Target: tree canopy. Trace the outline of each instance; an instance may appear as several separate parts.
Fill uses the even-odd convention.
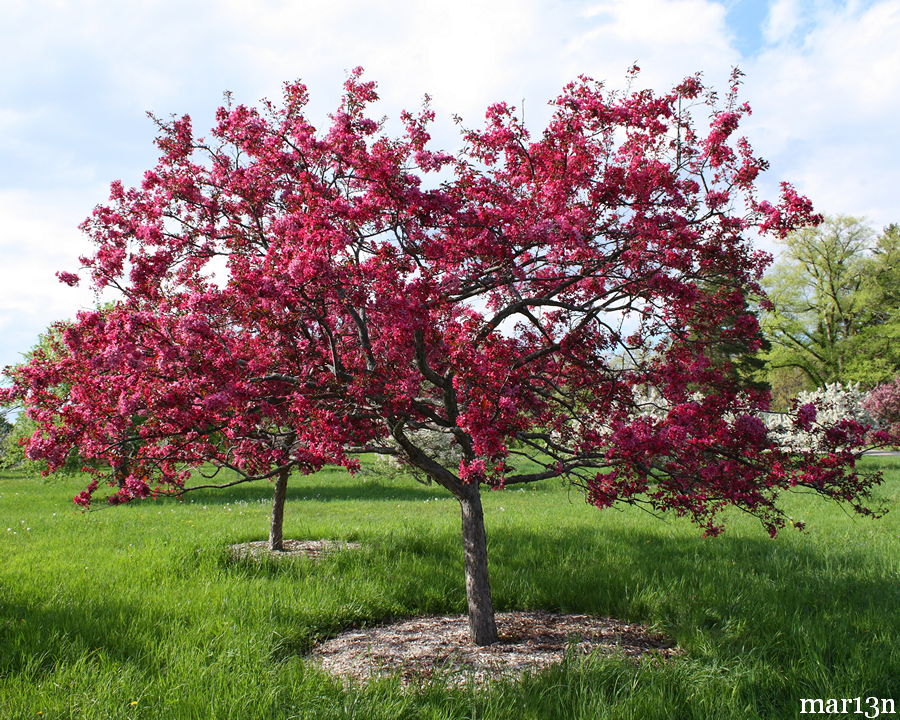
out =
[[[38,425],[29,415],[20,398],[9,397],[9,402],[3,410],[14,418],[12,423],[5,417],[0,417],[0,467],[9,468],[19,468],[36,473],[47,473],[49,464],[40,457],[30,459],[27,452],[27,445],[38,430]],[[35,358],[46,358],[53,362],[59,362],[59,351],[67,352],[61,342],[60,334],[67,323],[59,321],[40,334],[35,347],[23,354],[23,362],[18,366],[5,369],[8,376],[26,368]],[[63,460],[52,465],[54,472],[63,472],[67,474],[77,474],[85,464],[74,445],[67,453]],[[62,378],[55,386],[46,388],[44,392],[53,393],[62,398],[67,395],[69,384]]]
[[[720,511],[732,504],[758,517],[773,534],[786,520],[776,501],[782,489],[807,488],[865,511],[865,493],[878,477],[863,477],[852,466],[867,429],[849,419],[827,429],[824,453],[783,453],[756,414],[767,407],[767,393],[744,386],[727,359],[713,356],[723,340],[754,350],[762,340],[747,298],[758,295],[767,257],[746,239],[749,228],[780,237],[815,220],[810,203],[785,182],[778,205],[757,199],[754,182],[766,165],[735,132],[749,108],[737,100],[738,77],[722,102],[693,76],[661,96],[648,91],[613,92],[585,77],[564,87],[547,128],[534,139],[509,105],[490,106],[483,128],[463,130],[464,149],[456,156],[429,148],[431,110],[403,114],[404,133],[392,137],[369,114],[377,89],[355,70],[329,126],[319,132],[305,115],[306,87],[287,83],[282,104],[222,106],[209,139],[196,137],[187,116],[160,123],[160,161],[134,189],[114,182],[108,204],[98,206],[83,226],[97,250],[82,260],[94,287],[118,290],[120,300],[106,312],[85,312],[59,334],[66,352],[38,354],[13,372],[8,396],[22,399],[39,428],[28,450],[56,467],[73,446],[86,457],[118,462],[126,439],[139,438],[125,482],[109,497],[114,502],[189,489],[192,469],[209,464],[235,472],[238,482],[274,477],[291,468],[309,472],[331,463],[355,469],[362,451],[395,455],[452,493],[460,502],[470,622],[475,643],[495,641],[480,490],[562,477],[585,490],[588,501],[601,509],[621,502],[687,515],[713,535],[721,531]],[[416,440],[422,432],[443,438],[460,459],[453,463]],[[815,407],[808,406],[794,420],[805,428],[814,427]],[[78,501],[86,505],[104,477],[101,469]],[[708,127],[698,127],[692,119],[699,108],[708,112]],[[61,272],[60,279],[74,285],[80,276]],[[51,389],[68,382],[65,397]]]
[[[868,387],[881,383],[889,382],[900,377],[900,226],[894,224],[889,226],[878,236],[870,254],[862,260],[862,281],[854,299],[861,317],[861,329],[848,343],[848,359],[846,365],[846,380],[859,382]]]
[[[784,254],[764,280],[773,309],[764,315],[763,328],[772,346],[766,357],[771,377],[776,377],[779,369],[792,368],[800,372],[807,386],[820,387],[833,382],[860,382],[868,386],[891,379],[900,373],[900,246],[897,226],[889,226],[877,239],[871,228],[858,218],[838,216],[826,219],[821,225],[799,229],[784,238]]]

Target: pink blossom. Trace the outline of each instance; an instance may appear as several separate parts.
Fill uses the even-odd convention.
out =
[[[73,273],[60,271],[56,273],[56,277],[62,282],[67,285],[71,286],[75,286],[79,283],[80,279],[78,275]]]

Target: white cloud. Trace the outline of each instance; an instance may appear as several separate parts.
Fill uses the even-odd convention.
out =
[[[895,40],[900,34],[900,0],[885,0],[863,7],[855,2],[842,7],[820,7],[811,25],[788,41],[768,48],[747,63],[747,95],[755,111],[747,130],[759,151],[773,162],[772,181],[775,175],[797,180],[798,186],[826,213],[866,214],[878,226],[900,218],[895,197],[900,156],[900,47]]]
[[[706,69],[713,81],[723,80],[740,57],[730,44],[724,6],[711,0],[611,0],[590,4],[583,2],[550,3],[545,0],[496,0],[487,4],[478,0],[402,2],[390,1],[365,5],[347,0],[298,4],[271,2],[250,4],[237,0],[227,0],[222,7],[226,20],[244,29],[230,51],[246,59],[249,74],[264,81],[263,95],[277,96],[281,80],[300,77],[311,87],[311,114],[320,118],[337,103],[340,81],[351,66],[364,65],[368,77],[378,80],[385,111],[394,116],[400,107],[415,107],[424,93],[430,93],[439,116],[446,120],[452,113],[463,115],[468,125],[478,123],[487,105],[501,99],[518,106],[524,97],[530,126],[535,126],[547,117],[546,103],[558,94],[563,85],[581,73],[608,80],[611,87],[623,86],[627,70],[636,59],[643,68],[641,84],[671,85],[690,73]],[[444,124],[438,139],[451,143],[456,134]]]
[[[640,82],[661,90],[698,71],[705,71],[711,82],[720,83],[739,60],[739,55],[729,42],[730,32],[726,24],[726,11],[722,4],[705,0],[604,0],[587,8],[584,23],[586,27],[569,43],[567,63],[570,75],[586,72],[598,78],[608,78],[613,86],[619,86],[626,69],[635,61],[642,68]]]
[[[786,40],[791,37],[798,28],[802,19],[802,11],[799,0],[775,0],[770,6],[763,32],[765,38],[768,43],[775,44]]]
[[[76,228],[85,213],[63,207],[59,196],[51,203],[25,193],[8,191],[0,194],[0,281],[0,367],[19,360],[19,353],[27,349],[41,331],[54,321],[73,317],[77,311],[94,305],[93,294],[85,287],[71,288],[60,283],[53,274],[58,270],[77,270],[79,255],[89,254],[90,248],[88,241]]]
[[[549,113],[545,103],[567,82],[583,72],[620,88],[633,61],[643,69],[636,83],[661,90],[700,69],[711,84],[722,87],[733,64],[747,71],[746,95],[756,111],[744,130],[773,167],[765,183],[769,196],[778,179],[791,179],[825,211],[865,214],[878,225],[899,219],[895,190],[900,183],[900,0],[837,3],[833,0],[772,0],[762,33],[767,44],[752,57],[741,57],[726,8],[731,0],[457,0],[383,1],[329,0],[195,0],[79,1],[7,0],[0,30],[0,64],[27,70],[0,76],[0,271],[0,322],[6,347],[90,301],[89,294],[59,285],[52,272],[73,267],[86,242],[74,227],[105,194],[105,183],[117,176],[134,183],[153,159],[152,128],[142,117],[143,111],[191,113],[200,132],[206,129],[223,90],[232,89],[238,102],[254,103],[263,96],[278,98],[282,81],[302,78],[311,87],[311,116],[320,122],[335,105],[347,70],[362,64],[381,87],[381,112],[395,118],[402,107],[413,108],[430,92],[439,117],[435,130],[437,144],[454,146],[457,136],[448,114],[461,113],[469,126],[477,124],[487,103],[502,99],[517,105],[525,98],[528,124],[537,129]]]
[[[280,81],[301,77],[310,87],[314,112],[320,117],[335,106],[343,77],[355,65],[365,66],[368,77],[378,80],[383,103],[394,115],[399,107],[416,107],[425,93],[432,94],[436,110],[444,114],[481,115],[486,104],[502,97],[518,100],[524,88],[533,83],[558,40],[547,32],[546,21],[554,26],[553,14],[534,0],[497,0],[488,3],[475,0],[444,1],[359,3],[346,0],[297,4],[269,2],[250,4],[237,0],[229,0],[222,5],[230,21],[246,29],[233,49],[246,59],[256,77],[265,79],[265,95],[277,95]]]

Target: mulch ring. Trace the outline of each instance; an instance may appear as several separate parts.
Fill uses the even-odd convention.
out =
[[[229,549],[233,557],[237,559],[271,557],[278,558],[296,556],[303,556],[313,559],[318,559],[324,556],[345,550],[358,549],[362,546],[358,543],[333,540],[294,540],[283,540],[283,551],[270,551],[268,541],[254,541],[230,545]]]
[[[649,655],[666,658],[683,653],[672,641],[639,625],[603,617],[542,612],[506,612],[496,614],[500,642],[481,648],[470,643],[467,616],[416,618],[394,624],[344,632],[312,649],[311,657],[326,670],[336,675],[363,682],[374,676],[399,672],[403,685],[438,677],[453,685],[461,685],[470,681],[480,684],[488,680],[515,677],[526,671],[537,671],[562,661],[570,647],[577,654],[585,655],[596,651],[607,654],[620,653],[633,658]]]

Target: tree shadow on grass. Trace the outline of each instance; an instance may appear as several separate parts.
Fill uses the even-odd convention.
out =
[[[448,492],[437,486],[420,484],[412,482],[407,486],[399,486],[392,484],[385,484],[364,480],[357,483],[324,484],[320,482],[315,484],[305,483],[302,478],[292,480],[287,490],[286,501],[318,501],[323,502],[356,500],[369,501],[422,501],[432,499],[452,498]],[[233,504],[237,502],[258,503],[270,503],[273,497],[274,487],[269,483],[258,482],[217,490],[213,489],[192,491],[184,495],[184,501],[207,505],[218,505]]]
[[[0,679],[24,673],[34,680],[51,675],[60,667],[70,667],[88,662],[98,653],[121,665],[142,663],[149,649],[131,634],[133,609],[97,598],[85,600],[82,607],[51,607],[0,598]],[[159,618],[160,634],[168,632],[166,618]]]
[[[670,636],[687,651],[688,660],[725,668],[748,663],[767,669],[756,677],[776,681],[779,703],[786,703],[793,688],[844,676],[865,685],[857,691],[883,695],[900,672],[900,658],[893,643],[900,630],[895,608],[900,607],[900,588],[888,572],[880,572],[862,550],[813,544],[812,538],[797,540],[733,535],[712,539],[673,536],[662,526],[660,531],[611,528],[548,528],[545,533],[507,527],[489,530],[491,576],[496,610],[543,610],[603,615],[648,624]],[[388,621],[402,615],[453,614],[465,612],[460,536],[447,532],[434,533],[425,543],[411,530],[374,549],[362,564],[344,563],[346,583],[376,581],[384,596],[361,615],[358,604],[346,620],[351,624]],[[292,647],[308,648],[310,637],[330,636],[340,629],[341,613],[325,618],[304,617]],[[379,617],[379,607],[392,609]]]
[[[694,659],[720,667],[753,666],[766,667],[770,680],[779,685],[779,702],[789,703],[799,687],[819,684],[820,690],[850,692],[884,695],[900,675],[900,657],[895,644],[900,632],[900,586],[891,574],[878,568],[863,550],[813,544],[812,538],[769,538],[732,535],[714,539],[679,537],[648,531],[599,528],[596,534],[585,528],[546,536],[526,532],[494,533],[492,576],[498,610],[518,607],[525,596],[528,605],[554,610],[600,614],[651,624],[674,639]],[[538,556],[539,570],[530,569],[532,580],[521,582]]]
[[[835,546],[826,539],[785,534],[774,541],[761,535],[750,537],[736,533],[713,539],[634,530],[612,529],[593,535],[589,530],[578,530],[563,541],[557,560],[547,563],[536,592],[538,602],[582,610],[653,623],[687,650],[687,656],[713,668],[741,668],[746,679],[735,682],[734,691],[741,687],[747,703],[760,708],[762,717],[791,717],[801,687],[817,696],[888,695],[900,674],[900,657],[895,642],[900,633],[900,585],[885,564],[875,563],[864,547]],[[547,540],[518,536],[510,546],[500,537],[495,548],[498,588],[520,571],[521,554],[532,543],[539,548]],[[593,548],[600,562],[593,563],[584,548]],[[502,594],[499,605],[516,600]]]
[[[645,614],[648,609],[682,608],[675,615],[660,620],[674,622],[690,606],[694,618],[712,608],[722,616],[746,614],[757,619],[763,610],[775,616],[800,611],[815,623],[834,613],[854,614],[879,609],[896,624],[898,619],[890,610],[900,606],[900,590],[894,578],[873,572],[869,557],[859,549],[830,547],[818,553],[816,545],[791,540],[727,535],[719,538],[675,537],[643,530],[598,528],[596,533],[587,528],[549,530],[545,533],[509,530],[491,533],[492,574],[496,577],[502,603],[515,601],[501,592],[503,584],[527,575],[536,597],[563,607]]]
[[[840,678],[856,672],[847,682],[859,682],[854,694],[885,696],[900,671],[894,640],[900,631],[896,610],[900,605],[900,587],[891,573],[871,561],[864,548],[836,547],[817,537],[767,539],[734,534],[707,541],[693,535],[673,536],[668,525],[653,529],[605,526],[600,518],[596,527],[548,526],[540,531],[512,526],[488,527],[492,580],[496,610],[531,609],[598,614],[647,623],[675,638],[687,651],[689,661],[720,669],[751,661],[768,668],[757,677],[781,684],[771,691],[779,709],[796,700],[796,687],[815,688],[819,678]],[[369,624],[403,616],[461,613],[466,609],[460,535],[447,529],[409,527],[383,534],[374,527],[365,551],[341,554],[298,571],[274,565],[264,572],[277,579],[293,571],[316,586],[286,583],[290,591],[330,599],[325,609],[314,603],[301,612],[284,609],[273,659],[304,652],[312,640],[328,636],[349,625]],[[39,677],[97,652],[123,664],[146,663],[151,651],[133,633],[135,608],[115,603],[115,598],[90,596],[72,605],[49,607],[18,598],[0,586],[0,677],[22,673]],[[161,635],[169,633],[179,620],[163,614],[152,618]],[[293,624],[294,634],[279,632]]]

